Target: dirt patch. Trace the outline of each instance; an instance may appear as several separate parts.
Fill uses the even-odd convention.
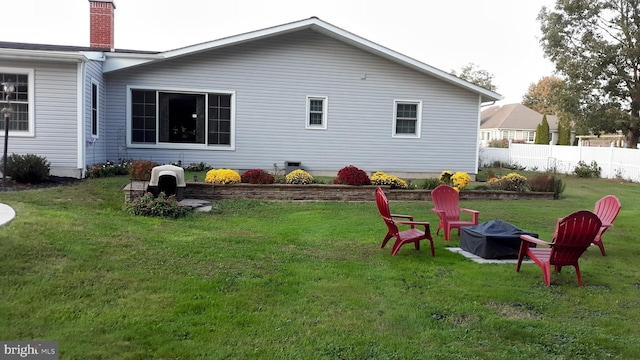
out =
[[[497,313],[503,318],[516,319],[540,319],[542,316],[534,310],[533,310],[532,306],[518,302],[509,304],[493,301],[487,303],[488,307],[496,309]]]

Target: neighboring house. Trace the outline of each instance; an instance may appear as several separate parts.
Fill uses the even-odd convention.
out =
[[[479,138],[481,146],[488,146],[493,140],[503,140],[527,143],[534,143],[537,126],[542,123],[543,115],[521,104],[508,104],[510,105],[494,106],[485,109],[481,111],[480,134]],[[550,139],[552,144],[557,144],[558,140],[558,119],[556,115],[547,115],[547,121],[549,125],[550,133]],[[575,135],[572,131],[571,139],[572,143]]]
[[[302,167],[316,175],[335,175],[340,168],[351,164],[367,171],[385,171],[399,176],[414,177],[437,174],[446,169],[476,173],[478,166],[478,138],[481,103],[501,100],[500,95],[369,41],[316,18],[304,20],[165,52],[115,51],[113,44],[113,19],[115,6],[111,0],[89,0],[91,11],[91,45],[87,48],[28,44],[0,43],[0,76],[3,81],[17,81],[19,92],[12,104],[15,110],[10,128],[9,153],[34,153],[46,157],[52,163],[52,175],[83,177],[86,165],[122,159],[149,159],[161,163],[180,162],[184,164],[204,162],[214,167],[241,170],[282,168],[287,161],[300,162]]]

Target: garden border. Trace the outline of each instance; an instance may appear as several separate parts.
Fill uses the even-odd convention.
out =
[[[288,201],[374,201],[376,185],[352,186],[348,185],[314,184],[297,185],[293,184],[253,184],[243,183],[223,185],[216,185],[200,182],[187,182],[184,192],[184,198],[214,201],[215,200],[240,198]],[[461,190],[460,195],[460,200],[508,200],[541,199],[553,200],[555,195],[551,192],[520,192],[489,190]],[[431,190],[418,189],[414,190],[392,189],[388,186],[379,186],[384,189],[389,200],[398,201],[431,201]],[[133,181],[124,187],[125,202],[145,193],[148,182],[138,181]]]

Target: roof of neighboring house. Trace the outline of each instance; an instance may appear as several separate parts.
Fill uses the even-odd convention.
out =
[[[535,131],[537,127],[541,122],[544,115],[521,104],[518,103],[499,106],[493,106],[486,109],[481,112],[481,121],[480,125],[481,129],[505,129],[528,130]],[[547,115],[547,121],[551,131],[557,131],[558,127],[558,119],[556,115]]]

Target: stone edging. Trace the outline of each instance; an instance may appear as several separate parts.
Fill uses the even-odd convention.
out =
[[[379,186],[360,186],[317,184],[300,185],[282,184],[246,184],[246,183],[217,186],[201,182],[187,182],[184,192],[184,198],[198,199],[211,201],[223,199],[240,198],[292,201],[375,201],[375,189]],[[531,199],[553,199],[553,193],[528,192],[489,191],[470,190],[460,192],[460,200],[508,200]],[[391,189],[387,186],[382,186],[390,201],[431,201],[430,190],[407,190]],[[132,182],[123,188],[126,202],[133,197],[142,195],[145,191],[147,182]]]

